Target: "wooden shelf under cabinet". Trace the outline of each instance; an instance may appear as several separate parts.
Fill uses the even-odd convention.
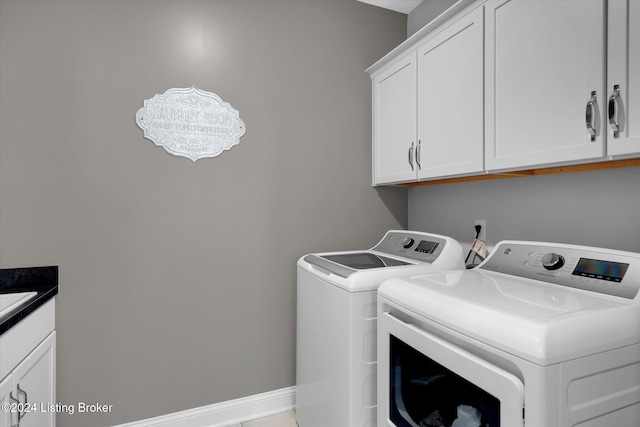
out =
[[[400,184],[397,185],[409,187],[415,186],[441,184],[484,180],[505,178],[531,176],[584,171],[636,166],[640,166],[640,158],[626,159],[606,161],[592,163],[560,166],[532,169],[493,173],[460,177],[448,178]]]

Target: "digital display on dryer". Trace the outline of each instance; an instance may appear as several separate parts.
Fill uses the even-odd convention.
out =
[[[425,240],[422,240],[418,245],[415,250],[416,252],[420,252],[429,254],[433,254],[435,250],[438,246],[439,244],[436,242],[429,241]]]
[[[584,258],[580,258],[577,265],[572,273],[574,275],[585,277],[594,278],[607,281],[617,282],[621,282],[630,264]]]

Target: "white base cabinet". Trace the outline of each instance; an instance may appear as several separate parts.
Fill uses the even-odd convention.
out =
[[[54,329],[54,301],[51,300],[12,328],[0,336],[0,363],[2,364],[3,376],[0,382],[0,401],[3,405],[0,411],[0,427],[55,427],[55,390],[56,384],[55,371],[56,333]],[[29,342],[34,339],[40,342],[34,347],[28,348]],[[9,365],[9,361],[19,359],[18,365]]]
[[[18,414],[10,412],[10,407],[6,406],[19,402],[15,396],[14,398],[15,389],[13,376],[10,374],[0,382],[0,404],[2,409],[0,409],[0,427],[12,427],[17,426],[18,420]]]

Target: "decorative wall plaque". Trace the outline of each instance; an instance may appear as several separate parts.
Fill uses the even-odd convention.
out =
[[[164,94],[157,94],[152,98],[144,101],[144,107],[138,110],[136,114],[136,123],[144,131],[144,137],[154,142],[155,146],[161,146],[172,155],[185,157],[195,161],[202,158],[215,157],[239,143],[239,139],[245,132],[245,126],[237,111],[215,94],[201,90],[194,86],[190,88],[175,88],[167,90]]]

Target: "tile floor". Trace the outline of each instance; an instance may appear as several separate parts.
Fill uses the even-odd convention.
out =
[[[284,412],[286,413],[277,414],[272,416],[249,421],[239,424],[235,424],[227,427],[298,427],[296,420],[294,411]]]

